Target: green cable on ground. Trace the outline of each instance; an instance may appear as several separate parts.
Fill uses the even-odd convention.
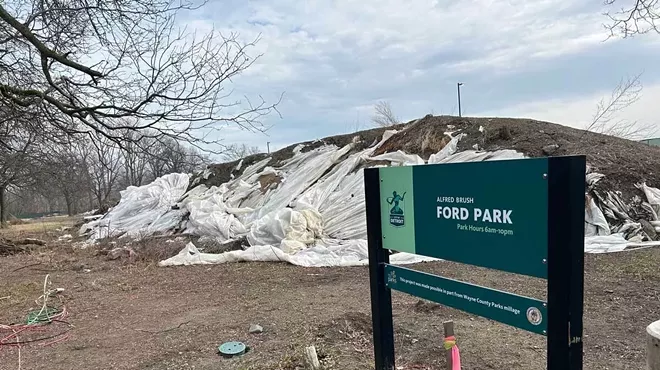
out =
[[[40,323],[48,323],[52,322],[51,317],[61,312],[57,309],[52,307],[48,307],[44,310],[35,310],[28,313],[26,320],[27,325],[30,325]]]

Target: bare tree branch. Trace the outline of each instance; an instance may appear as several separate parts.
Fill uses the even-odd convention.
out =
[[[232,81],[255,63],[260,55],[249,55],[259,38],[244,42],[236,33],[222,34],[214,30],[204,34],[189,31],[178,25],[177,16],[182,10],[197,8],[187,0],[174,2],[167,0],[99,0],[91,4],[86,0],[73,0],[63,3],[59,0],[11,0],[0,4],[0,104],[20,112],[37,112],[45,119],[41,121],[56,132],[69,136],[93,133],[124,147],[127,140],[139,140],[144,137],[172,139],[211,151],[210,146],[219,143],[219,130],[228,125],[234,125],[247,130],[264,132],[267,128],[261,119],[276,111],[281,98],[271,103],[259,96],[257,100],[232,98]],[[134,131],[135,135],[127,136],[125,131]]]
[[[629,139],[639,139],[653,133],[655,129],[651,126],[645,126],[636,121],[631,121],[617,118],[618,114],[635,103],[640,99],[643,88],[640,80],[642,73],[620,80],[608,98],[604,98],[598,103],[597,108],[586,130],[603,134]]]
[[[658,26],[660,19],[660,0],[604,0],[605,6],[612,7],[622,2],[629,2],[629,6],[623,6],[612,12],[609,11],[604,14],[609,18],[609,23],[604,25],[608,29],[611,37],[619,36],[625,38],[647,33],[652,31],[660,33]]]
[[[245,144],[237,145],[239,144],[232,144],[226,148],[222,155],[223,160],[229,162],[237,160],[242,159],[251,155],[260,153],[259,147],[253,146],[248,146]]]
[[[375,112],[372,118],[372,122],[376,125],[382,127],[387,127],[398,124],[399,121],[392,111],[390,103],[385,101],[379,101],[375,106]]]

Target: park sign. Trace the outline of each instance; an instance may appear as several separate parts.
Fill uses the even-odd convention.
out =
[[[582,342],[585,160],[584,156],[546,158],[375,168],[365,170],[365,183],[376,370],[394,369],[394,359],[391,290],[396,290],[548,337],[548,370],[582,370]],[[390,251],[405,252],[514,273],[547,280],[547,300],[526,297],[388,264]]]
[[[547,278],[547,246],[548,180],[543,176],[548,174],[548,161],[544,159],[529,159],[492,162],[477,162],[453,164],[397,167],[379,169],[381,198],[382,244],[386,249],[417,254],[543,278]]]

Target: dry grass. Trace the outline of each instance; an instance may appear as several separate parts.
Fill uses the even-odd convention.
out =
[[[651,249],[625,252],[620,252],[626,254],[625,258],[617,258],[616,254],[610,255],[598,256],[600,264],[599,269],[611,269],[613,273],[622,276],[631,277],[635,280],[660,280],[660,249],[656,248]]]
[[[12,239],[28,237],[43,238],[47,239],[63,228],[71,228],[77,223],[78,219],[74,217],[57,216],[55,217],[51,217],[31,220],[18,224],[9,225],[9,227],[4,229],[0,229],[0,236],[8,239]]]
[[[8,311],[17,305],[21,306],[27,303],[32,303],[40,294],[42,288],[40,284],[35,281],[31,282],[25,282],[14,284],[0,285],[0,311]]]

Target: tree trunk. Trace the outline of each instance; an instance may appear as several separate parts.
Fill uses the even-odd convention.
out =
[[[103,209],[104,205],[103,197],[102,196],[101,191],[100,191],[96,193],[96,197],[97,201],[98,209]]]
[[[73,200],[69,193],[65,191],[64,195],[67,208],[67,213],[69,216],[73,216],[74,214],[73,204]]]
[[[0,188],[0,228],[6,228],[7,226],[7,220],[6,199],[6,187],[2,186]]]

